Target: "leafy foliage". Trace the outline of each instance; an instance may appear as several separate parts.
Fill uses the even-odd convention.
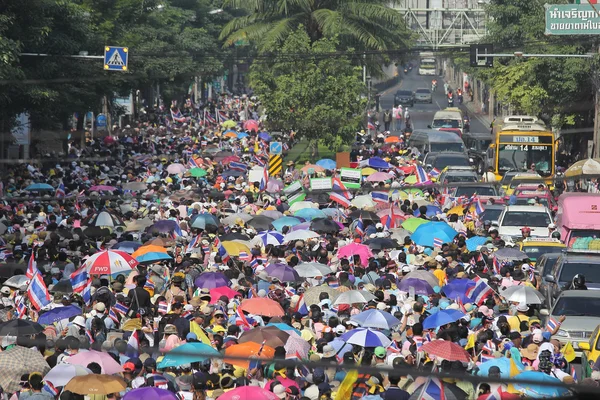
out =
[[[321,140],[335,147],[350,140],[359,127],[365,104],[361,97],[365,90],[361,77],[360,68],[353,67],[347,58],[332,58],[325,55],[334,51],[338,44],[335,39],[322,38],[313,43],[302,25],[301,26],[286,37],[281,49],[284,54],[292,52],[302,55],[303,60],[292,60],[280,55],[268,63],[256,63],[251,68],[250,80],[253,87],[262,100],[267,112],[269,129],[276,130],[293,128],[299,136],[313,141]]]

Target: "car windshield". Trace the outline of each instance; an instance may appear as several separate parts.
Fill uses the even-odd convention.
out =
[[[531,198],[517,198],[515,205],[527,205],[529,200],[533,199]],[[549,208],[550,208],[550,206],[547,198],[540,198],[539,201],[539,203]]]
[[[464,151],[464,147],[462,143],[458,142],[430,142],[431,152],[433,152],[437,153],[446,151],[453,152],[462,152]]]
[[[589,297],[585,297],[563,297],[558,300],[552,311],[552,315],[559,316],[563,315],[567,317],[572,316],[583,316],[600,317],[600,298]]]
[[[408,91],[400,91],[396,93],[396,96],[400,96],[404,97],[408,96],[412,96],[412,92]]]
[[[524,246],[522,250],[529,256],[529,258],[537,260],[544,254],[549,253],[554,253],[559,252],[564,248],[561,246]]]
[[[502,177],[501,184],[504,186],[509,185],[513,179],[516,174],[517,173],[507,173]]]
[[[433,167],[442,170],[447,166],[462,167],[469,167],[470,165],[469,159],[465,157],[455,156],[439,156],[434,159]]]
[[[545,212],[537,212],[515,211],[508,211],[505,215],[502,222],[502,226],[516,226],[520,227],[524,226],[533,227],[541,227],[546,228],[551,222],[549,215]]]
[[[418,89],[417,88],[416,93],[423,94],[429,94],[430,92],[430,90],[428,89]]]
[[[503,210],[501,209],[493,209],[485,208],[485,205],[484,207],[485,209],[483,213],[479,219],[483,221],[487,220],[492,221],[497,221],[499,217]]]
[[[482,187],[465,187],[457,188],[455,195],[456,197],[465,196],[469,197],[474,194],[482,196],[496,196],[497,194],[495,188],[488,186],[484,186]],[[498,210],[499,212],[502,210]]]
[[[447,174],[444,179],[445,182],[450,183],[468,183],[477,182],[477,175],[473,174]]]
[[[573,278],[576,274],[584,274],[586,283],[600,283],[600,259],[596,259],[595,262],[584,263],[582,262],[567,262],[562,266],[562,270],[559,279],[560,282],[571,282]]]
[[[460,121],[456,119],[435,119],[432,124],[432,128],[460,128]]]

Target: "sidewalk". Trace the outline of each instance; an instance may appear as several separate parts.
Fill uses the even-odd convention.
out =
[[[477,119],[486,127],[490,127],[492,121],[490,119],[488,114],[481,112],[481,107],[479,107],[473,102],[463,102],[463,107],[467,110],[469,115],[471,119]]]

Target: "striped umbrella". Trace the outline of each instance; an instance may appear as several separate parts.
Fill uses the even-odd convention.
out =
[[[264,231],[257,234],[257,236],[253,240],[253,242],[258,242],[264,246],[271,244],[277,246],[282,244],[284,240],[284,236],[280,233],[276,231]]]
[[[376,347],[381,346],[387,348],[391,343],[390,339],[387,338],[382,332],[375,330],[367,328],[358,328],[345,333],[340,338],[348,343],[357,345],[363,347]]]
[[[100,275],[120,273],[122,272],[129,273],[131,269],[137,266],[138,262],[130,255],[124,251],[112,250],[107,250],[96,253],[87,259],[84,264],[89,275]]]
[[[88,226],[105,227],[113,228],[119,226],[125,226],[125,223],[118,217],[112,214],[107,211],[101,211],[93,217],[87,224]]]

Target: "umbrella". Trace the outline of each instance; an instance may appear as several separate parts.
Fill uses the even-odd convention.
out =
[[[276,231],[264,231],[258,233],[252,241],[254,243],[258,243],[265,247],[270,244],[277,246],[283,243],[284,236],[280,233]]]
[[[314,304],[318,304],[320,301],[320,294],[324,292],[328,294],[331,301],[335,302],[341,294],[341,292],[335,288],[325,285],[321,285],[312,287],[305,291],[304,296],[304,300],[307,306],[310,306]]]
[[[242,139],[249,136],[246,132],[239,132],[237,135],[238,139]]]
[[[16,345],[9,349],[0,353],[0,385],[3,389],[5,393],[13,393],[22,389],[20,383],[22,375],[27,375],[33,372],[39,372],[43,375],[49,372],[50,368],[43,356],[39,351]]]
[[[282,231],[285,226],[293,227],[301,223],[301,220],[297,218],[288,216],[283,217],[273,221],[272,224],[274,228],[278,231]]]
[[[35,183],[26,187],[25,190],[30,191],[53,191],[56,189],[55,188],[48,184],[44,183]]]
[[[461,361],[467,363],[471,361],[471,358],[468,352],[462,347],[454,342],[442,340],[433,340],[435,341],[428,342],[424,344],[421,349],[431,355],[450,361]]]
[[[514,261],[523,260],[529,258],[527,254],[515,248],[506,248],[506,247],[495,251],[494,256],[497,260],[510,261]]]
[[[275,379],[271,380],[266,383],[265,387],[270,387],[271,384],[276,382],[281,384],[282,385],[286,388],[293,386],[297,387],[299,390],[299,387],[297,383],[292,379],[288,378],[284,378],[280,376],[279,376]]]
[[[372,208],[374,208],[376,204],[375,203],[372,198],[371,195],[359,195],[352,199],[351,201],[351,205],[359,209]]]
[[[279,400],[280,398],[272,392],[269,391],[258,386],[241,386],[225,393],[219,396],[216,400]]]
[[[0,323],[0,337],[9,336],[18,336],[33,335],[42,332],[45,328],[39,323],[27,320],[19,319],[13,319],[2,323]]]
[[[101,366],[103,375],[104,374],[110,375],[119,373],[123,371],[122,366],[117,363],[108,353],[90,350],[89,351],[81,352],[67,358],[66,361],[68,364],[86,366],[92,362],[96,362]]]
[[[89,238],[94,238],[105,237],[110,236],[111,232],[108,228],[92,227],[88,227],[84,230],[83,234]]]
[[[445,222],[429,222],[429,223],[419,226],[410,237],[417,244],[423,246],[434,247],[434,239],[440,239],[443,243],[451,242],[458,233],[449,225]]]
[[[265,327],[260,327],[248,330],[239,337],[239,343],[252,342],[259,344],[265,342],[266,345],[275,348],[280,346],[284,346],[288,339],[290,334],[274,326],[267,326]]]
[[[411,232],[411,233],[416,231],[416,230],[420,225],[429,223],[432,222],[421,218],[411,217],[412,218],[407,218],[401,225],[406,231]]]
[[[306,208],[319,208],[319,205],[313,202],[307,201],[298,201],[291,205],[289,209],[290,212],[293,213],[301,209]]]
[[[244,130],[258,132],[258,128],[259,124],[256,120],[248,120],[243,124]],[[264,132],[260,134],[263,134],[267,132]],[[268,139],[263,139],[266,140]]]
[[[140,219],[129,222],[126,223],[126,229],[124,229],[128,232],[132,232],[141,231],[145,229],[153,224],[153,221],[148,218],[143,218],[141,219]]]
[[[413,391],[409,399],[410,400],[420,400],[423,398],[451,400],[463,400],[468,398],[468,395],[461,389],[455,385],[445,382],[439,387],[432,379],[428,379],[423,386],[421,385]]]
[[[362,347],[379,347],[377,346],[387,347],[391,344],[391,340],[386,337],[383,333],[379,331],[366,328],[357,328],[343,334],[340,339],[350,344],[358,345]]]
[[[129,182],[125,184],[124,183],[123,188],[124,190],[128,190],[136,192],[141,191],[143,191],[147,189],[147,184],[146,184],[142,182]]]
[[[103,395],[120,392],[127,387],[127,383],[120,376],[89,374],[88,375],[74,376],[63,389],[79,394],[86,395],[90,394],[99,395]]]
[[[167,168],[167,172],[174,175],[177,174],[181,174],[185,173],[187,169],[183,164],[177,163],[172,163],[174,164],[170,164]]]
[[[241,252],[246,252],[247,254],[251,254],[251,251],[248,246],[242,243],[231,241],[225,241],[221,243],[228,253],[229,255],[234,256],[239,256]]]
[[[225,286],[229,286],[231,282],[222,273],[218,272],[204,272],[197,277],[194,282],[196,287],[200,288],[204,288],[211,289]]]
[[[171,238],[157,237],[144,243],[143,248],[139,249],[134,252],[132,256],[137,256],[142,255],[149,252],[156,252],[167,253],[167,247],[173,246],[175,243]]]
[[[318,165],[312,164],[308,164],[300,168],[304,175],[305,174],[313,174],[320,173],[325,171],[325,168],[322,167]]]
[[[335,170],[337,166],[337,162],[331,159],[322,159],[318,161],[317,160],[316,165],[321,167],[326,170]]]
[[[539,291],[532,287],[519,285],[517,286],[511,286],[500,292],[500,295],[510,302],[522,303],[529,304],[543,304],[545,299],[545,298]]]
[[[467,249],[470,251],[476,251],[479,246],[483,246],[489,239],[486,237],[479,236],[475,236],[466,240]]]
[[[113,228],[119,226],[125,226],[124,222],[121,219],[107,211],[101,211],[93,217],[87,224],[88,226],[92,226]]]
[[[265,216],[259,215],[254,217],[249,221],[246,224],[254,228],[258,231],[267,231],[269,230],[271,225],[274,220],[271,218]]]
[[[89,188],[89,191],[94,191],[98,192],[107,191],[111,192],[116,190],[117,188],[113,186],[105,185],[94,185]]]
[[[426,318],[423,322],[423,329],[433,329],[456,321],[464,317],[466,315],[462,312],[457,310],[448,309],[444,309],[446,310],[441,310],[430,316]]]
[[[312,278],[320,276],[323,277],[328,275],[332,273],[331,269],[326,265],[314,262],[306,262],[298,265],[294,268],[300,277],[305,278]]]
[[[379,329],[390,330],[402,322],[391,314],[387,312],[376,309],[369,309],[351,317],[351,320],[356,321],[362,327],[375,328]]]
[[[332,217],[334,219],[339,219],[339,220],[347,218],[347,214],[346,216],[343,211],[337,208],[333,208],[329,207],[330,208],[325,208],[320,210],[328,217]]]
[[[195,167],[188,171],[191,176],[194,177],[203,177],[207,175],[207,171],[201,168],[197,167]]]
[[[151,387],[142,387],[132,390],[128,392],[123,396],[123,400],[178,400],[179,398],[176,394],[168,390],[155,387]]]
[[[174,348],[165,355],[162,361],[158,364],[158,368],[162,369],[170,367],[176,367],[185,364],[196,362],[201,362],[214,356],[218,356],[219,352],[211,346],[201,342],[196,342],[192,343],[187,343]]]
[[[300,358],[304,359],[308,358],[308,354],[311,348],[310,343],[298,336],[294,335],[290,335],[284,347],[286,351],[286,354],[290,354],[295,356],[297,354]]]
[[[403,277],[403,279],[407,279],[411,278],[420,280],[425,281],[431,285],[433,287],[438,286],[439,284],[439,279],[432,273],[428,271],[424,270],[414,270],[416,271],[412,271]]]
[[[192,219],[190,227],[198,229],[206,229],[206,225],[212,225],[218,228],[219,224],[218,219],[214,215],[207,213],[201,213],[195,215]]]
[[[247,369],[249,365],[251,357],[257,357],[263,359],[273,359],[275,350],[271,347],[267,345],[261,346],[261,344],[253,342],[246,342],[227,347],[225,350],[225,355],[224,362],[230,364]],[[226,357],[234,357],[230,359]]]
[[[373,253],[369,247],[363,244],[355,243],[351,243],[344,246],[339,249],[337,254],[338,258],[352,257],[356,255],[360,256],[362,266],[363,265],[368,265],[369,258],[373,257]]]
[[[132,241],[124,241],[118,243],[113,246],[112,246],[111,250],[118,250],[123,251],[130,254],[134,253],[141,245],[140,243]]]
[[[366,303],[371,300],[375,299],[375,296],[369,292],[365,291],[357,290],[351,290],[341,294],[335,301],[333,305],[345,304]]]
[[[446,296],[450,299],[456,301],[460,299],[463,303],[467,303],[471,302],[471,298],[466,295],[467,290],[475,285],[474,281],[467,279],[454,279],[447,284],[442,287],[443,291]]]
[[[255,297],[243,300],[239,307],[240,307],[242,311],[245,311],[251,314],[270,317],[281,316],[285,315],[284,311],[280,304],[273,300],[266,298]]]
[[[486,361],[477,366],[476,375],[485,377],[489,376],[489,369],[492,367],[498,367],[500,370],[500,377],[506,379],[511,377],[510,371],[511,365],[510,359],[506,357],[502,357],[498,358],[493,358]]]
[[[371,249],[375,250],[392,249],[399,247],[398,243],[395,240],[387,238],[374,238],[366,241],[365,240],[365,245],[368,245]]]
[[[297,329],[292,327],[284,323],[278,323],[272,322],[266,325],[267,326],[272,326],[284,331],[292,332],[297,334],[299,335],[302,333]]]
[[[148,252],[144,254],[136,257],[136,261],[141,264],[152,263],[171,260],[172,258],[169,254],[160,252]]]
[[[230,300],[236,296],[241,294],[240,293],[228,287],[224,286],[222,287],[214,288],[210,289],[211,301],[210,303],[213,304],[217,302],[220,298],[220,297],[225,296]]]
[[[404,292],[409,292],[412,287],[415,294],[429,295],[434,293],[433,288],[427,281],[414,278],[403,278],[398,285],[398,289]]]
[[[230,138],[237,138],[237,132],[232,130],[228,130],[224,132],[224,136]]]
[[[246,213],[235,213],[228,216],[221,221],[225,225],[235,225],[237,220],[241,219],[244,223],[252,219],[254,216],[251,215]]]
[[[170,235],[175,234],[178,236],[182,236],[182,232],[180,227],[177,221],[173,220],[160,220],[156,222],[151,226],[147,227],[145,231],[148,233],[162,233]]]
[[[269,193],[277,193],[284,189],[284,184],[281,180],[272,178],[269,178],[267,185],[266,191]]]
[[[372,174],[367,178],[368,183],[369,182],[381,182],[389,180],[395,177],[394,176],[394,175],[384,172],[376,172]]]
[[[269,276],[273,278],[277,278],[280,282],[292,282],[299,281],[300,277],[297,271],[293,268],[285,264],[279,263],[274,264],[269,264],[265,269]]]
[[[390,164],[381,158],[377,157],[372,157],[367,160],[360,163],[361,168],[362,167],[367,166],[376,169],[387,169],[391,168]]]
[[[526,397],[533,398],[555,398],[572,395],[567,387],[557,378],[539,371],[524,371],[515,376],[515,379],[519,379],[539,382],[540,385],[529,383],[525,384],[519,383],[514,383],[514,388]]]
[[[362,210],[353,210],[348,216],[354,220],[361,218],[364,220],[369,220],[378,222],[380,220],[380,216],[376,213],[372,211]],[[386,211],[386,216],[388,211],[389,213],[389,207]]]
[[[426,215],[428,217],[433,217],[437,215],[442,213],[442,211],[439,207],[431,205],[426,205],[426,210],[427,208]],[[421,214],[419,210],[417,208],[414,213],[415,216],[420,216]]]
[[[283,239],[283,243],[286,243],[294,241],[294,242],[300,240],[305,241],[314,238],[320,237],[320,234],[310,230],[303,230],[301,231],[294,231],[289,233],[285,235]]]
[[[574,177],[579,177],[583,175],[600,175],[600,159],[596,158],[597,159],[587,158],[589,159],[580,160],[574,163],[565,171],[564,175],[569,178]]]
[[[20,290],[27,287],[29,280],[26,275],[16,275],[7,279],[3,284],[4,285],[14,289],[18,289]]]
[[[340,226],[334,221],[329,219],[321,218],[316,218],[318,219],[313,219],[310,225],[310,229],[316,232],[325,233],[336,233],[340,231]]]
[[[327,217],[324,212],[319,209],[310,208],[307,208],[296,211],[294,214],[295,217],[302,218],[306,220],[312,220],[318,218],[327,218]]]
[[[45,312],[39,316],[38,323],[44,325],[50,325],[56,322],[61,320],[70,318],[78,315],[82,315],[82,309],[74,305],[68,305],[70,306],[57,307]]]
[[[237,122],[232,120],[227,120],[223,122],[222,121],[221,126],[224,128],[233,128],[237,126]]]
[[[138,265],[138,261],[126,252],[117,250],[109,250],[103,251],[94,254],[85,261],[83,265],[86,269],[87,273],[91,275],[103,275],[107,274],[110,275],[118,273],[129,273],[132,269]]]
[[[76,365],[66,364],[58,364],[54,367],[44,376],[44,380],[53,384],[53,386],[58,387],[65,386],[73,377],[78,376],[82,376],[92,374],[92,371],[82,366]]]
[[[279,218],[283,217],[283,213],[279,212],[281,211],[273,210],[267,210],[263,212],[260,215],[266,216],[275,220],[279,219]],[[272,180],[268,181],[271,182],[271,181]]]
[[[294,231],[310,230],[311,226],[311,222],[309,221],[307,222],[303,222],[299,224],[292,227],[291,226],[291,231],[296,232]]]
[[[245,241],[249,241],[250,239],[248,236],[239,232],[233,232],[229,233],[219,237],[220,242],[230,241],[234,241],[238,240]]]

